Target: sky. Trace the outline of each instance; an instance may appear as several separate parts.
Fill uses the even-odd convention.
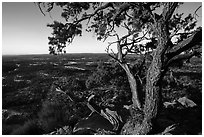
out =
[[[48,54],[48,36],[51,36],[51,32],[52,32],[51,28],[46,27],[47,23],[51,23],[55,20],[57,20],[64,21],[60,16],[60,9],[54,9],[51,13],[51,18],[48,13],[45,17],[42,13],[41,13],[36,5],[32,2],[3,2],[2,5],[2,54],[5,55],[36,54]],[[107,42],[101,42],[97,41],[93,34],[94,33],[89,33],[85,32],[82,37],[75,38],[73,43],[67,47],[67,53],[104,53],[107,46]],[[195,3],[188,3],[188,2],[183,5],[175,12],[183,12],[187,14],[191,12],[194,12],[197,7],[202,4],[199,2]],[[202,17],[201,19],[202,13],[201,9],[197,11],[199,16],[198,19],[198,25],[202,26],[201,25]]]

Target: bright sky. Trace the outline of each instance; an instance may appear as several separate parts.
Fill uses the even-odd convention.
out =
[[[47,28],[46,25],[48,23],[52,23],[53,20],[60,19],[60,14],[57,9],[51,13],[52,18],[50,18],[49,13],[47,16],[43,16],[36,5],[31,2],[3,2],[2,5],[2,55],[9,54],[48,54],[48,41],[47,37],[50,36],[52,31],[51,28]],[[67,49],[67,53],[104,53],[107,43],[99,42],[95,39],[97,38],[93,36],[93,33],[86,33],[81,37],[75,38],[73,43]],[[195,9],[201,5],[201,2],[193,3],[185,3],[180,9],[175,12],[181,11],[187,14],[195,11]],[[202,22],[201,13],[201,8],[198,12],[199,17],[198,19],[200,27]]]

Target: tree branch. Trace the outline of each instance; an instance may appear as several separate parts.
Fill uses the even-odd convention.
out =
[[[145,38],[147,37],[144,37],[148,34],[148,30],[147,32],[143,34],[144,35],[133,40],[132,41],[132,42],[121,44],[122,48],[123,46],[132,45],[129,49],[132,49],[133,48],[135,43],[137,43],[141,41]],[[122,39],[121,37],[120,41]],[[127,36],[128,36],[128,35],[127,34]],[[124,38],[123,37],[123,39],[124,39]]]
[[[112,7],[114,9],[112,2],[109,2],[107,3],[102,6],[101,6],[95,10],[93,14],[95,15],[98,11],[103,10],[109,7]]]
[[[174,11],[178,5],[178,2],[175,2],[171,3],[173,2],[169,2],[165,4],[162,14],[161,14],[164,20],[167,21],[169,20],[174,12]]]
[[[57,89],[56,87],[56,91],[64,94],[67,95],[69,99],[73,102],[73,99],[65,92],[58,87]]]
[[[44,3],[42,2],[34,2],[38,7],[39,8],[41,13],[45,16],[45,14],[42,10],[41,5],[42,3],[44,7]]]
[[[194,31],[182,33],[178,33],[179,29],[177,29],[174,33],[170,35],[170,39],[175,36],[179,35],[183,35],[183,34],[187,35],[195,33],[194,32]]]
[[[184,51],[192,47],[201,43],[202,41],[202,29],[200,28],[196,30],[191,36],[184,40],[179,43],[170,50],[166,55],[168,59],[170,59]]]
[[[195,11],[193,15],[195,15],[194,19],[195,18],[196,20],[196,16],[199,17],[197,13],[197,11],[203,6],[199,6]]]
[[[148,12],[154,23],[156,23],[156,19],[154,13],[153,15],[151,8],[150,10],[150,5],[148,4],[144,4],[143,6]]]
[[[113,17],[113,22],[115,20],[117,16],[119,16],[122,12],[126,11],[129,7],[130,6],[132,5],[129,3],[123,3],[117,10],[114,16]]]
[[[174,57],[168,61],[165,67],[167,69],[170,65],[171,67],[171,64],[175,63],[175,62],[188,59],[192,58],[192,57],[197,55],[200,54],[198,51],[193,51],[193,52],[186,54],[178,55]]]

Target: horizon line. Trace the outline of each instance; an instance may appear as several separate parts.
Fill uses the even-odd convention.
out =
[[[105,53],[99,52],[89,52],[91,53],[85,52],[74,52],[76,53],[72,52],[74,53],[69,53],[57,54],[60,55],[73,54],[109,54],[107,53],[103,52]],[[51,55],[53,54],[46,53],[37,53],[25,54],[21,53],[23,54],[2,54],[2,56],[6,56],[19,55]],[[53,55],[53,56],[54,56],[55,55]]]

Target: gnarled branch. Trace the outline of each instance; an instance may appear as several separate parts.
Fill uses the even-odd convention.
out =
[[[193,51],[193,52],[186,54],[178,55],[169,60],[166,65],[165,64],[166,69],[170,66],[172,65],[170,64],[176,63],[178,61],[182,60],[186,60],[192,58],[192,57],[197,55],[200,54],[198,51]]]
[[[202,29],[200,28],[196,30],[191,36],[184,40],[179,43],[170,50],[166,55],[169,60],[175,56],[178,55],[182,52],[189,49],[194,46],[200,44],[202,41]]]

